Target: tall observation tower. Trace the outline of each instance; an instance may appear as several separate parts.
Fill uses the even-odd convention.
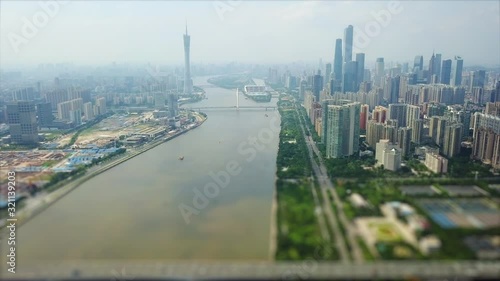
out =
[[[185,64],[184,85],[184,94],[191,94],[193,89],[193,88],[190,71],[190,35],[188,35],[187,22],[186,25],[186,32],[183,36],[184,46],[185,60]]]

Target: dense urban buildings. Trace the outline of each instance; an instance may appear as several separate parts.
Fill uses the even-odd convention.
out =
[[[474,152],[471,156],[495,167],[498,157],[494,157],[496,136],[492,134],[491,122],[484,121],[483,113],[473,113],[479,111],[473,104],[486,105],[484,114],[491,115],[497,114],[497,107],[492,103],[500,94],[500,82],[497,77],[492,79],[482,70],[464,71],[463,59],[459,55],[446,60],[441,53],[433,53],[426,66],[422,55],[415,56],[412,68],[407,62],[387,65],[383,57],[376,58],[373,69],[365,69],[365,53],[352,54],[351,38],[354,32],[349,25],[344,31],[344,39],[335,40],[334,62],[320,67],[326,69],[325,77],[319,72],[305,77],[301,81],[310,81],[298,87],[298,92],[305,96],[304,106],[311,121],[326,147],[328,157],[335,158],[350,156],[357,150],[351,146],[360,135],[353,130],[341,130],[340,124],[359,124],[358,128],[366,133],[366,145],[377,152],[382,163],[382,153],[391,159],[390,170],[397,170],[393,164],[403,161],[412,158],[416,145],[430,145],[437,148],[424,156],[426,166],[436,173],[447,173],[447,160],[460,156],[464,146],[472,146]],[[351,120],[347,108],[340,105],[347,100],[353,103],[359,103],[359,119]],[[377,144],[384,139],[391,144],[390,148],[377,151]],[[469,128],[474,129],[474,135],[469,135]],[[304,94],[311,89],[310,95]],[[320,87],[320,80],[325,82]]]

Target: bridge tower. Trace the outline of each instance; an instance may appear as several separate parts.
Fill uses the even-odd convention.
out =
[[[236,95],[236,109],[239,110],[239,88],[237,88]]]

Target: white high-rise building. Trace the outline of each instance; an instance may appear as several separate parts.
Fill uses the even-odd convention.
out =
[[[106,113],[107,111],[106,103],[106,99],[103,97],[96,99],[97,110],[98,108],[98,114],[96,115],[101,115]]]
[[[400,169],[401,165],[401,153],[400,148],[390,142],[389,139],[384,139],[379,141],[376,145],[376,154],[377,166],[383,165],[386,170],[396,171]]]
[[[415,120],[421,119],[420,118],[420,107],[418,106],[412,105],[408,105],[407,107],[406,122],[406,126],[409,127],[413,126]]]
[[[75,126],[81,125],[82,121],[81,120],[81,110],[79,109],[75,109],[77,110],[71,110],[70,113],[70,120]]]
[[[83,108],[83,99],[81,98],[77,98],[79,99],[76,99],[60,103],[57,105],[58,117],[59,119],[64,120],[71,120],[71,113],[69,112],[76,110],[80,110],[80,113]]]
[[[500,116],[498,116],[476,112],[474,115],[474,129],[472,158],[480,160],[484,163],[492,165],[496,169],[500,169]]]
[[[425,155],[425,166],[430,170],[435,173],[439,174],[443,173],[447,173],[448,161],[447,159],[434,152],[427,152]]]
[[[95,117],[94,112],[93,106],[91,102],[88,102],[83,105],[83,109],[84,115],[87,121],[91,120]]]
[[[384,169],[388,170],[395,171],[399,170],[401,167],[401,153],[399,149],[399,148],[394,147],[390,148],[386,148],[384,151]]]
[[[70,111],[72,110],[72,106],[70,102],[68,101],[60,103],[57,104],[57,113],[58,119],[65,120],[69,120],[70,118]]]
[[[376,143],[375,156],[377,161],[376,165],[379,166],[383,164],[384,160],[384,155],[383,153],[386,148],[391,144],[389,140],[387,139],[382,139]]]

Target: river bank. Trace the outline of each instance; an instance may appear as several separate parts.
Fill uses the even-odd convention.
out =
[[[137,260],[190,261],[198,260],[215,261],[256,261],[270,263],[270,234],[272,198],[276,179],[276,158],[279,139],[274,130],[272,141],[255,148],[252,139],[259,136],[270,127],[270,119],[262,110],[210,110],[208,119],[199,128],[172,140],[166,145],[160,145],[86,181],[45,210],[22,224],[16,236],[20,246],[16,255],[23,258],[23,271],[28,270],[29,265],[42,266],[43,259],[55,264],[72,260],[77,266],[81,260],[96,261],[111,260],[133,261]],[[229,107],[235,104],[234,91],[208,85],[206,76],[192,82],[204,87],[208,98],[195,105],[201,107]],[[192,200],[211,183],[217,184],[222,179],[218,196],[209,199],[204,209]],[[223,173],[232,162],[240,164],[241,172],[236,176],[231,176],[226,187]],[[188,224],[179,208],[183,204],[196,209]],[[255,101],[240,98],[240,106],[256,106]],[[113,158],[99,166],[94,165],[88,173],[112,162],[117,158]],[[127,152],[127,156],[134,152],[132,148]],[[183,161],[177,160],[181,156],[185,157]]]
[[[278,245],[277,246],[278,240],[278,206],[278,201],[277,194],[276,185],[275,183],[273,194],[271,208],[270,231],[269,261],[275,261],[276,253]],[[275,180],[277,181],[278,177],[276,176]]]
[[[320,249],[325,249],[324,245],[329,245],[329,235],[321,226],[320,213],[315,210],[321,210],[315,201],[313,185],[311,184],[310,177],[312,170],[308,158],[307,144],[301,131],[299,117],[294,109],[293,104],[285,99],[278,102],[278,107],[281,118],[281,127],[278,152],[276,163],[277,167],[276,182],[277,213],[276,217],[277,231],[277,245],[275,259],[281,261],[319,259],[315,256]],[[332,250],[320,260],[337,260],[337,253]]]
[[[126,154],[99,168],[81,176],[66,183],[61,187],[47,194],[42,198],[38,199],[35,204],[25,206],[16,212],[17,225],[20,225],[26,222],[49,207],[63,197],[85,182],[94,177],[110,169],[135,157],[157,146],[184,134],[198,127],[206,121],[208,118],[197,114],[197,121],[193,126],[183,130],[171,136],[165,138],[161,138],[145,145],[138,150],[133,152],[130,154]],[[0,229],[2,229],[7,223],[6,219],[0,220]]]

